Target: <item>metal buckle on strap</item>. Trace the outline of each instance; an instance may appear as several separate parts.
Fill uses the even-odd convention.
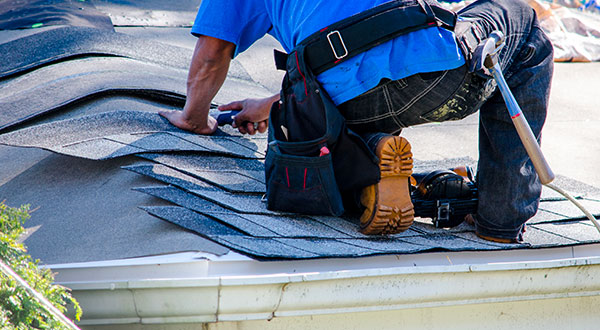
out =
[[[334,55],[337,60],[339,60],[347,56],[348,55],[348,51],[339,31],[335,30],[327,34],[327,39]],[[335,48],[331,39],[332,34],[333,35],[337,35],[343,48],[344,52],[342,55],[338,55],[338,54]]]
[[[437,203],[437,217],[434,222],[435,223],[435,227],[439,228],[449,223],[452,211],[450,207],[450,203],[448,201],[444,201],[438,200]]]

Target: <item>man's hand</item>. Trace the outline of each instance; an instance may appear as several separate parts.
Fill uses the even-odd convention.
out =
[[[204,120],[195,121],[191,118],[188,117],[184,111],[172,110],[168,111],[159,111],[159,114],[167,119],[170,123],[179,128],[188,131],[198,134],[209,135],[215,132],[217,128],[217,122],[214,118],[210,116],[206,116]]]
[[[279,101],[279,93],[270,97],[259,99],[247,99],[239,101],[235,101],[231,103],[219,106],[218,109],[221,111],[240,110],[242,111],[235,116],[232,126],[238,129],[242,134],[248,134],[253,135],[257,132],[264,133],[267,129],[270,110],[273,103]]]

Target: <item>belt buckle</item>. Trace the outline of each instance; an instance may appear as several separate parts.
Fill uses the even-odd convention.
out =
[[[338,30],[334,30],[327,34],[327,39],[334,55],[337,60],[339,60],[347,56],[348,55],[348,51],[345,44],[343,39],[339,31]],[[342,55],[338,55],[338,54],[335,48],[331,39],[332,34],[333,35],[337,35],[340,41],[343,48],[344,52]]]

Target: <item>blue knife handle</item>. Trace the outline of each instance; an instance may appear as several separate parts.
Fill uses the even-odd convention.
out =
[[[234,117],[242,110],[232,110],[234,111],[224,112],[219,115],[218,114],[217,120],[218,126],[231,125],[234,121]]]

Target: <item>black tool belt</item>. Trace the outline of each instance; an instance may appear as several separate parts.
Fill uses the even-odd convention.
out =
[[[316,79],[317,74],[357,54],[402,34],[432,26],[445,26],[452,28],[455,22],[454,14],[429,5],[423,0],[391,1],[390,2],[336,23],[314,34],[296,46],[289,55],[275,57],[279,68],[284,67],[286,72],[282,85],[280,102],[274,104],[270,113],[268,136],[269,144],[265,161],[267,209],[273,210],[314,214],[339,215],[344,212],[343,196],[378,182],[380,178],[378,159],[359,136],[346,127],[345,120],[329,96]]]
[[[428,3],[424,0],[398,0],[385,3],[366,11],[337,22],[313,34],[301,42],[298,46],[302,46],[305,50],[305,59],[309,68],[317,75],[354,56],[403,34],[435,26],[442,27],[449,30],[453,30],[456,24],[456,13]],[[286,59],[286,54],[280,53],[275,56],[278,69],[285,69]]]

